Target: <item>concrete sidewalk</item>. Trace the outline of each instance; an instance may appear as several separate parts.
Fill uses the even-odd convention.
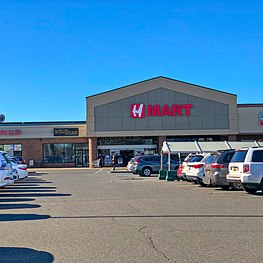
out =
[[[64,171],[75,170],[106,170],[111,172],[109,173],[130,173],[132,172],[128,171],[126,167],[116,167],[115,170],[112,170],[112,167],[95,168],[83,167],[71,167],[69,168],[27,168],[28,172],[32,173],[36,172],[51,171],[61,171],[66,170]]]

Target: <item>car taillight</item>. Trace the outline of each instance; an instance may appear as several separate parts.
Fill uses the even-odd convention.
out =
[[[20,167],[18,169],[22,170],[26,170],[28,169],[24,167]]]
[[[137,165],[140,163],[139,160],[136,160],[135,163]]]
[[[243,167],[243,173],[248,173],[250,169],[249,164],[244,164]]]
[[[194,163],[193,168],[198,169],[202,168],[203,166],[203,164],[195,164]]]
[[[10,180],[12,179],[9,177],[5,177],[4,180],[7,180],[5,181]]]
[[[225,167],[224,164],[212,163],[211,166],[211,168],[216,169],[220,169]]]

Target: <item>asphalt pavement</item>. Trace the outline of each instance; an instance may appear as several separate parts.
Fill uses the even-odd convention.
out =
[[[18,182],[12,186],[0,189],[0,231],[1,235],[0,256],[0,262],[79,262],[104,263],[133,262],[137,263],[188,262],[262,262],[263,206],[263,194],[249,195],[242,191],[224,191],[218,188],[204,187],[185,182],[174,182],[160,181],[156,176],[150,177],[141,177],[127,173],[120,172],[110,173],[110,168],[102,169],[38,169],[27,178]]]

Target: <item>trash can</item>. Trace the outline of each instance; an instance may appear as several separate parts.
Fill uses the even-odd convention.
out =
[[[167,170],[159,170],[159,177],[158,175],[159,180],[165,180],[167,175]]]
[[[29,167],[33,167],[34,165],[34,160],[29,160]]]
[[[167,171],[166,176],[166,180],[169,181],[173,181],[177,180],[177,171],[175,170],[169,170],[171,171]]]

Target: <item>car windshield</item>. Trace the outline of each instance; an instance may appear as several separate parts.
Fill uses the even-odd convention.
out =
[[[247,149],[246,151],[242,150],[243,151],[236,151],[232,159],[231,158],[231,162],[244,162],[247,152]]]

